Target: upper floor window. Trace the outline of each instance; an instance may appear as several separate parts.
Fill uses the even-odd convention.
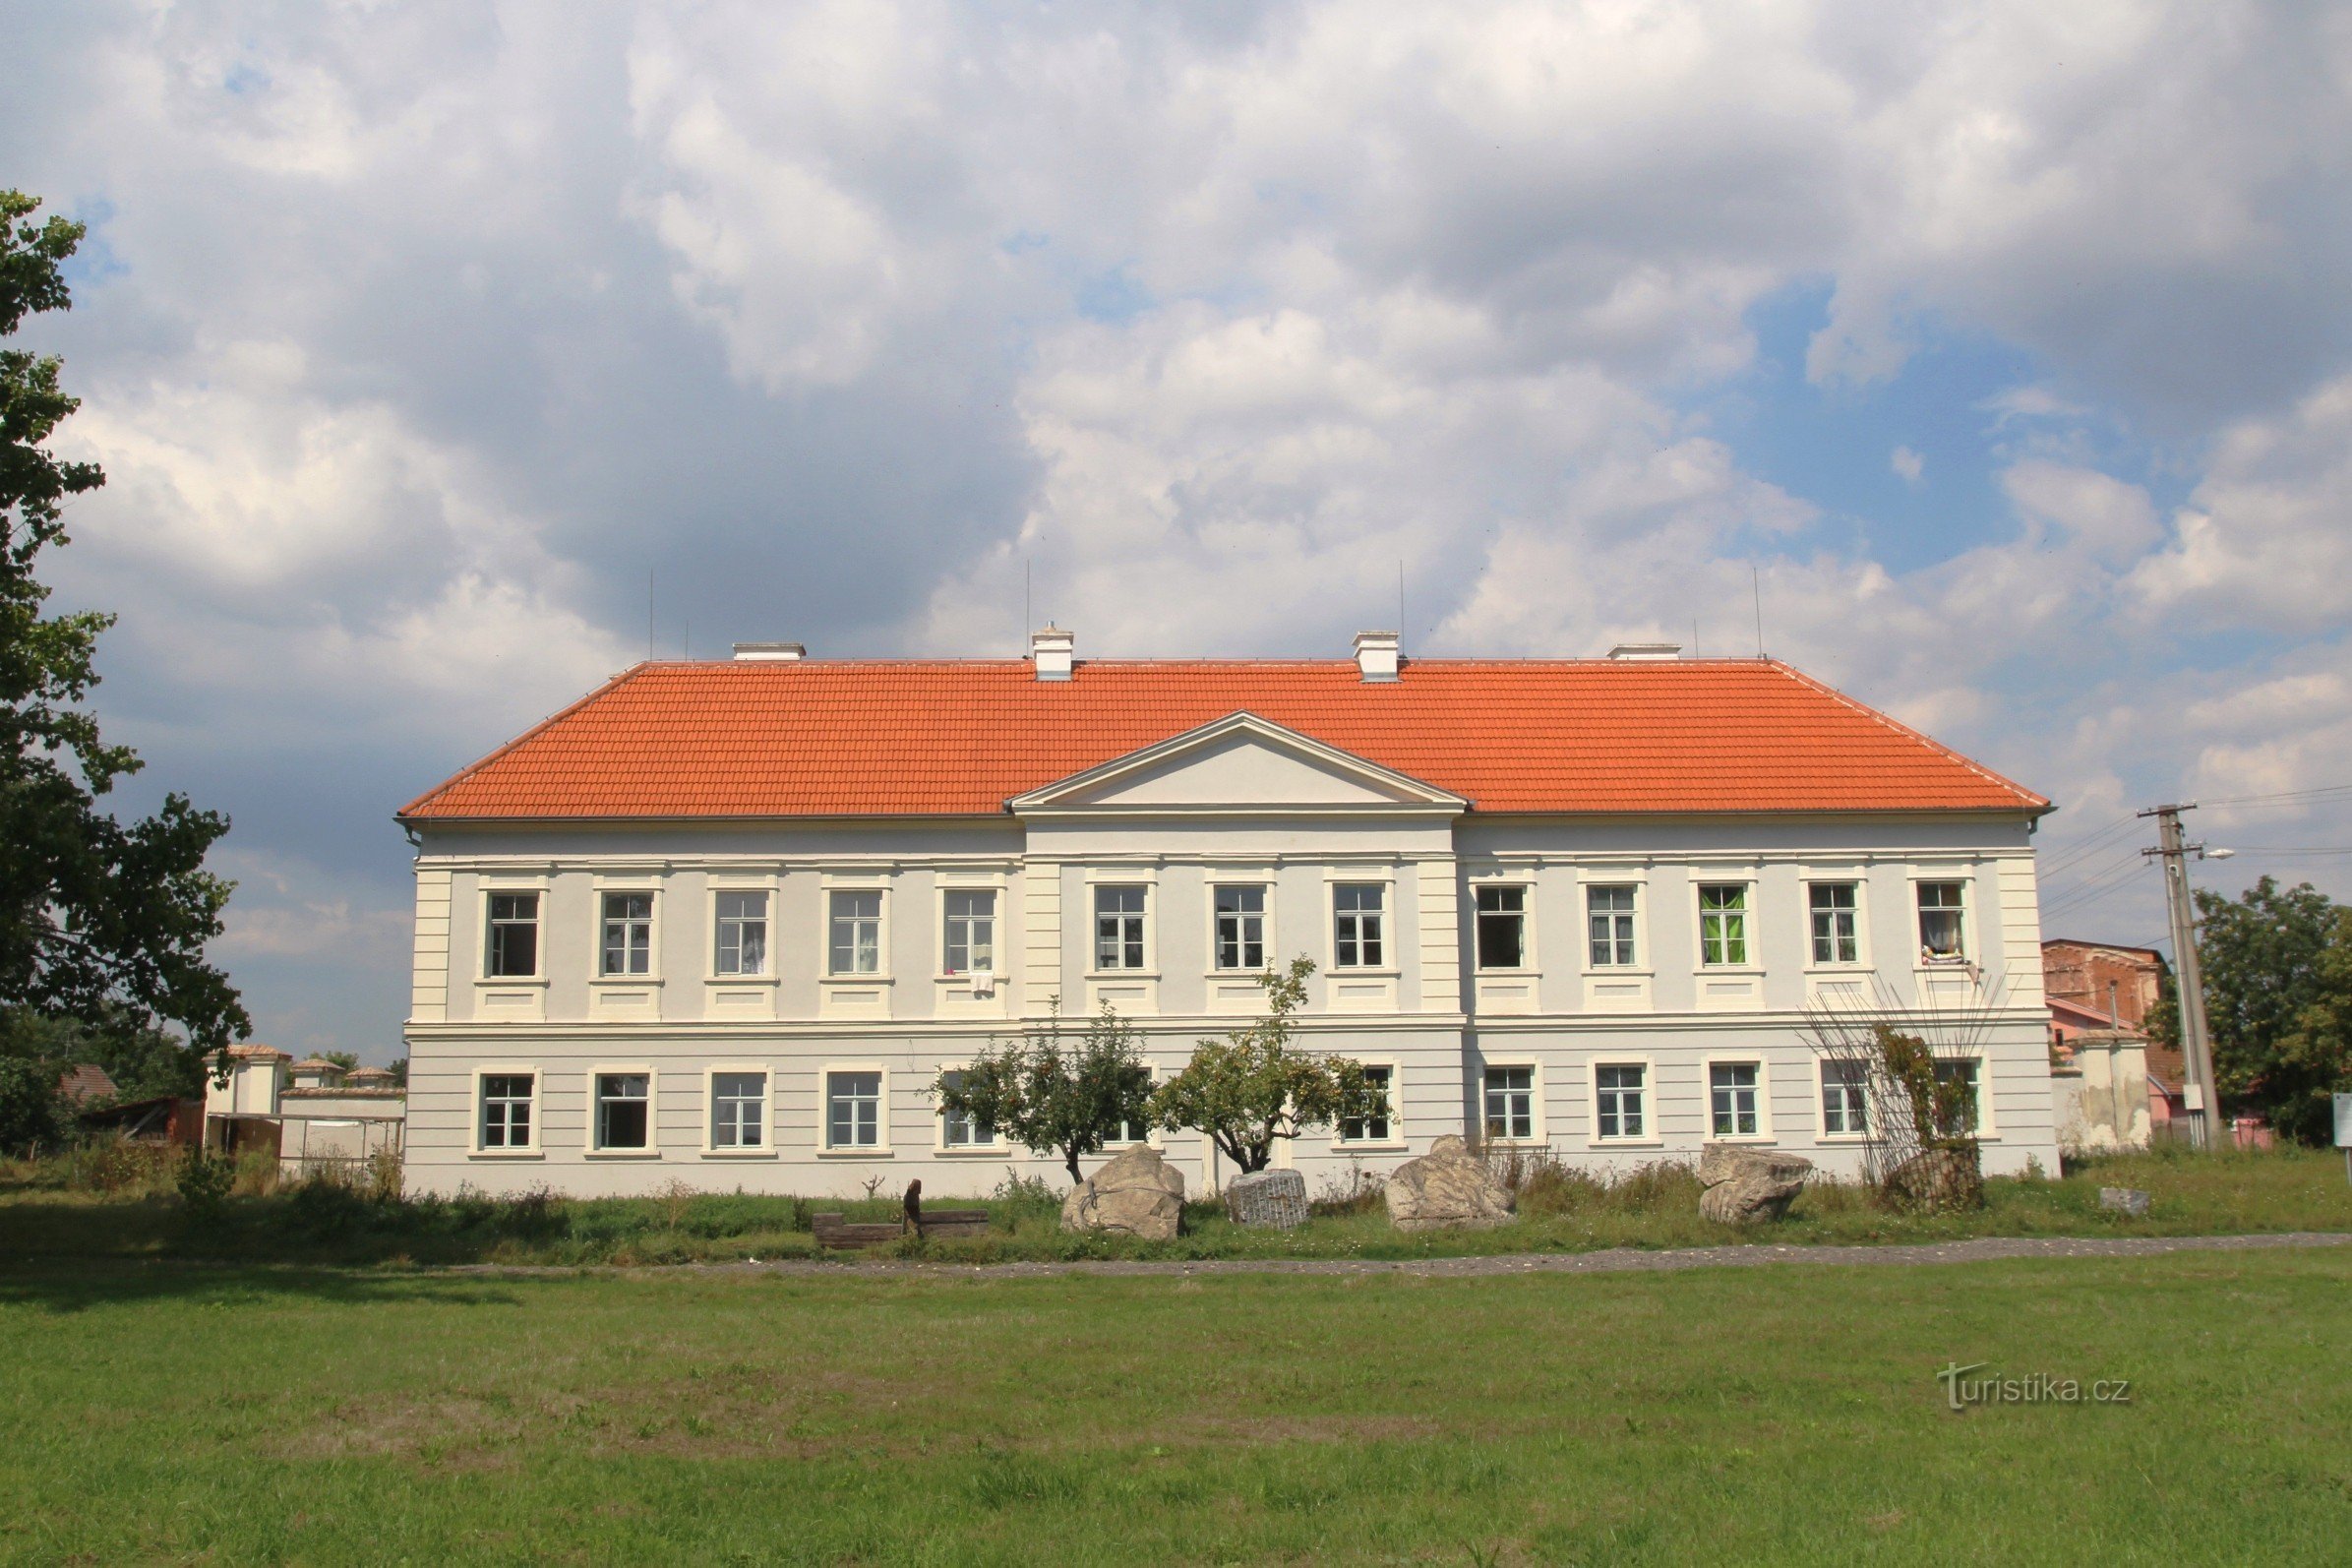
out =
[[[1633,884],[1598,885],[1588,888],[1588,910],[1590,933],[1590,960],[1593,967],[1631,967],[1637,963],[1635,935],[1636,888]]]
[[[488,900],[487,974],[492,977],[532,977],[537,975],[539,897],[537,892],[492,893]]]
[[[1215,966],[1221,970],[1258,971],[1265,967],[1265,915],[1266,887],[1255,884],[1220,885],[1214,888],[1215,930]]]
[[[945,927],[943,940],[943,973],[954,975],[994,972],[996,894],[994,889],[956,889],[945,892]]]
[[[1095,963],[1098,970],[1142,970],[1145,966],[1145,922],[1148,888],[1140,884],[1098,885],[1095,892],[1096,935]]]
[[[532,1110],[535,1081],[534,1074],[486,1074],[480,1079],[479,1146],[484,1149],[525,1149],[532,1146]]]
[[[1701,961],[1706,966],[1739,966],[1749,963],[1748,884],[1704,884],[1699,887]]]
[[[1850,882],[1823,882],[1810,884],[1808,892],[1813,957],[1815,965],[1854,964],[1860,962],[1857,915],[1857,884]]]
[[[834,975],[863,975],[880,973],[882,892],[878,890],[836,890],[829,894],[828,970]]]
[[[1963,933],[1963,883],[1957,881],[1923,881],[1917,884],[1918,916],[1921,957],[1928,962],[1963,960],[1965,956]]]
[[[767,972],[768,895],[764,891],[719,893],[716,902],[716,944],[713,969],[719,975],[757,976]]]
[[[1527,888],[1515,885],[1479,885],[1476,890],[1476,931],[1478,967],[1482,970],[1517,970],[1526,964]]]
[[[650,970],[653,895],[647,892],[607,892],[603,898],[603,930],[600,973],[607,976],[646,975]]]
[[[1339,883],[1334,885],[1335,945],[1334,960],[1335,968],[1375,968],[1383,966],[1385,957],[1384,929],[1385,883]]]
[[[1341,1118],[1338,1138],[1345,1143],[1388,1143],[1392,1136],[1392,1117],[1395,1114],[1393,1097],[1394,1069],[1386,1065],[1365,1065],[1362,1070],[1367,1085],[1374,1097],[1372,1110],[1365,1116]]]

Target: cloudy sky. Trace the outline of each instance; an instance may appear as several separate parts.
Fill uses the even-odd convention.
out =
[[[398,1055],[409,889],[396,805],[633,660],[785,636],[827,654],[1013,652],[1025,587],[1093,653],[1344,653],[1353,631],[1394,621],[1403,567],[1407,651],[1584,655],[1636,635],[1752,654],[1758,585],[1768,647],[2057,798],[2043,840],[2052,929],[2141,942],[2163,931],[2136,806],[2202,797],[2196,827],[2242,854],[2198,875],[2232,890],[2262,871],[2352,889],[2352,13],[2319,4],[1731,4],[643,5],[86,1],[9,11],[0,176],[89,223],[73,313],[30,328],[86,400],[65,444],[108,470],[53,570],[64,602],[116,608],[97,707],[166,783],[234,814],[219,866],[241,883],[220,947],[273,1044]]]

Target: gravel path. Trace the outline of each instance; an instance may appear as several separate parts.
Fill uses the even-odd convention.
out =
[[[2352,1245],[2352,1233],[2284,1233],[2235,1236],[2085,1238],[1980,1238],[1937,1243],[1843,1246],[1751,1244],[1665,1250],[1618,1248],[1577,1253],[1509,1254],[1398,1260],[1345,1259],[1223,1259],[1180,1261],[1119,1261],[1017,1262],[980,1265],[899,1260],[845,1261],[791,1260],[677,1265],[620,1272],[653,1274],[690,1272],[832,1276],[1034,1277],[1074,1274],[1113,1276],[1193,1276],[1241,1273],[1331,1275],[1406,1274],[1437,1277],[1631,1272],[1799,1264],[1849,1266],[1942,1264],[2020,1258],[2089,1258]],[[478,1265],[462,1271],[507,1274],[567,1274],[573,1269]]]

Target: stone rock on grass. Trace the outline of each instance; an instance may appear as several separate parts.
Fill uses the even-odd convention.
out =
[[[1178,1234],[1184,1198],[1184,1182],[1180,1172],[1168,1165],[1158,1151],[1139,1144],[1112,1160],[1078,1184],[1064,1200],[1059,1224],[1064,1231],[1132,1236],[1147,1239],[1174,1239]]]
[[[1983,1208],[1984,1195],[1980,1162],[1973,1149],[1928,1149],[1910,1157],[1889,1174],[1884,1184],[1885,1193],[1901,1206],[1921,1212],[1939,1212]]]
[[[1703,1217],[1719,1223],[1748,1224],[1783,1218],[1814,1167],[1809,1160],[1779,1151],[1715,1143],[1704,1144],[1698,1177],[1704,1189],[1699,1206]]]
[[[1393,1227],[1403,1231],[1460,1228],[1485,1228],[1502,1224],[1512,1219],[1516,1199],[1458,1136],[1446,1135],[1435,1140],[1427,1154],[1400,1165],[1387,1180],[1384,1196]]]
[[[2115,1187],[2101,1187],[2099,1194],[2099,1207],[2103,1210],[2119,1212],[2134,1217],[2144,1217],[2148,1212],[2151,1200],[2150,1194],[2145,1190]]]
[[[1235,1223],[1243,1227],[1293,1229],[1307,1223],[1309,1212],[1304,1177],[1296,1170],[1265,1170],[1236,1177],[1226,1185],[1225,1197],[1228,1214]]]

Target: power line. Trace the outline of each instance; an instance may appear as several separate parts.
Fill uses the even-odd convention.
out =
[[[2211,799],[2199,803],[2206,807],[2281,805],[2311,800],[2317,798],[2352,794],[2352,784],[2337,784],[2302,790],[2252,795],[2240,797]]]
[[[2047,878],[2096,853],[2122,832],[2133,827],[2138,819],[2134,816],[2125,816],[2076,845],[2041,868],[2041,875]]]

